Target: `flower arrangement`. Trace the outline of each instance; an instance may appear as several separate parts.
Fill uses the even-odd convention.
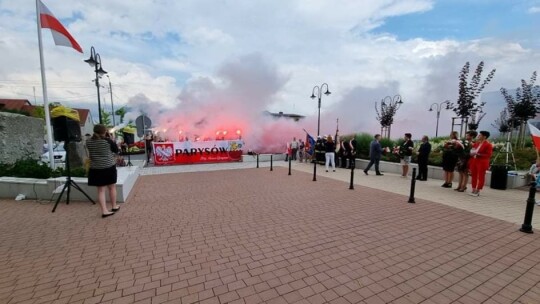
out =
[[[458,152],[458,151],[463,149],[463,146],[459,140],[453,139],[448,141],[447,140],[444,144],[443,149],[444,152]]]
[[[403,151],[402,146],[394,146],[392,150],[392,154],[393,154],[400,158],[403,158],[404,154],[404,149]]]

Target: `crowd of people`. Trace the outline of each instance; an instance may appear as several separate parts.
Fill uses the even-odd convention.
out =
[[[459,138],[458,132],[453,131],[443,146],[442,163],[444,174],[444,182],[441,186],[445,188],[453,188],[454,175],[456,171],[459,176],[457,187],[453,189],[458,192],[466,192],[470,176],[472,190],[468,194],[475,197],[479,196],[485,184],[485,177],[490,165],[490,161],[493,151],[493,146],[488,140],[490,133],[486,131],[468,131],[463,139]],[[356,149],[356,140],[335,142],[331,135],[317,138],[313,153],[309,154],[308,150],[312,148],[307,146],[301,140],[297,141],[294,137],[292,142],[287,144],[287,154],[286,159],[315,162],[324,163],[327,173],[331,168],[334,173],[336,169],[336,161],[339,160],[340,168],[350,168],[355,165]],[[369,171],[374,166],[376,176],[382,176],[379,166],[382,155],[391,151],[399,158],[402,167],[401,178],[407,178],[409,174],[409,168],[414,153],[417,157],[418,167],[418,174],[415,178],[419,181],[426,181],[428,177],[428,164],[429,156],[432,151],[432,146],[427,135],[423,136],[420,143],[416,149],[412,139],[412,134],[405,133],[401,145],[394,147],[381,147],[381,134],[376,134],[370,144],[369,153],[369,163],[363,171],[365,175],[369,175]],[[538,162],[538,169],[536,173],[540,172],[540,162]]]

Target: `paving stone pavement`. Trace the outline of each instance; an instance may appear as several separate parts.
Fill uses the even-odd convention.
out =
[[[96,206],[82,201],[60,205],[55,214],[51,213],[52,205],[28,201],[0,200],[0,303],[321,303],[540,303],[540,233],[521,234],[516,223],[419,198],[412,204],[407,203],[407,196],[357,184],[354,190],[347,190],[347,183],[335,177],[348,175],[341,169],[330,179],[331,173],[321,172],[316,183],[312,181],[308,165],[297,164],[291,176],[278,164],[271,173],[267,168],[253,169],[254,164],[245,163],[225,166],[213,166],[213,171],[200,171],[206,167],[184,166],[179,168],[196,172],[172,173],[180,167],[145,168],[128,200],[114,216],[102,219]],[[405,189],[406,181],[386,174],[383,186],[389,189]],[[360,183],[368,183],[378,177],[357,177]]]

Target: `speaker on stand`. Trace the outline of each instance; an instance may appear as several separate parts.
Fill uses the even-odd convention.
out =
[[[66,152],[66,160],[65,167],[67,175],[65,184],[56,201],[52,211],[54,213],[65,191],[67,193],[66,200],[66,204],[69,204],[70,199],[71,187],[72,187],[79,191],[91,202],[95,204],[94,200],[91,199],[88,194],[84,192],[80,186],[76,182],[72,180],[70,168],[70,156],[69,146],[70,142],[80,142],[82,137],[79,121],[70,118],[65,116],[59,116],[52,119],[53,133],[55,141],[64,141],[64,148]]]
[[[129,145],[135,144],[134,143],[134,134],[125,132],[123,132],[124,142],[127,146],[126,151],[128,157],[128,161],[127,166],[133,166],[133,165],[130,160],[130,158]]]

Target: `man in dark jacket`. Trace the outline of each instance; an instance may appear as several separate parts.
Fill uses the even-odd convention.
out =
[[[380,142],[381,135],[380,134],[376,134],[373,141],[371,142],[370,147],[370,161],[364,172],[368,176],[368,172],[374,163],[375,167],[376,175],[380,176],[384,175],[380,173],[379,168],[379,163],[381,158],[382,152],[382,148]]]
[[[423,136],[422,138],[422,142],[417,152],[418,160],[418,166],[419,170],[418,175],[416,179],[422,181],[426,181],[427,179],[428,161],[429,155],[431,151],[431,143],[430,145],[428,136]]]

